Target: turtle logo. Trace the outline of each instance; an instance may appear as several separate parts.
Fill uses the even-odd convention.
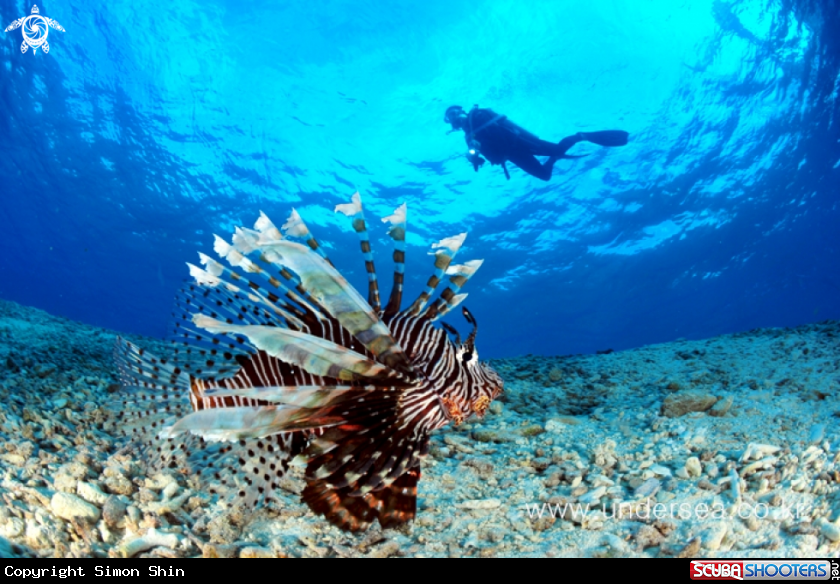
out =
[[[49,46],[47,42],[49,27],[65,33],[65,29],[55,20],[40,15],[37,5],[33,5],[30,15],[13,21],[4,31],[9,32],[18,28],[22,27],[23,42],[21,46],[21,52],[26,53],[31,46],[34,55],[39,47],[47,54],[49,51]]]

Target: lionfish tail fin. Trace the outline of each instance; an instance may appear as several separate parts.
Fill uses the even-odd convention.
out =
[[[339,212],[351,218],[353,228],[359,236],[361,248],[364,258],[369,287],[368,298],[368,304],[372,307],[374,312],[378,313],[381,308],[379,288],[374,263],[372,250],[366,225],[360,193],[356,192],[352,197],[350,203],[337,205],[334,212]]]
[[[406,235],[406,225],[407,207],[404,202],[389,216],[382,219],[383,222],[390,223],[388,233],[394,241],[393,259],[395,264],[394,271],[393,285],[389,300],[384,310],[384,315],[389,316],[396,314],[400,311],[404,281],[405,267]]]

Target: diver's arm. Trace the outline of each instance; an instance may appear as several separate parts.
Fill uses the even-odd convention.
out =
[[[471,162],[473,166],[475,171],[477,172],[481,166],[485,163],[485,159],[483,158],[476,152],[475,154],[466,154],[467,159]]]

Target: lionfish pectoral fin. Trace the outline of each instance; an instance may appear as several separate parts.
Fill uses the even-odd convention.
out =
[[[304,432],[292,432],[275,434],[259,438],[243,438],[236,442],[208,442],[202,438],[195,451],[189,458],[191,472],[197,473],[208,486],[210,495],[218,495],[228,504],[243,504],[249,508],[261,503],[270,504],[274,502],[279,485],[295,459],[305,447],[307,440]],[[191,434],[183,438],[198,438]]]
[[[323,516],[331,523],[342,529],[353,532],[365,531],[377,518],[383,529],[396,528],[414,519],[416,512],[417,485],[421,475],[419,463],[390,484],[378,490],[368,492],[362,496],[353,495],[350,487],[334,488],[324,481],[309,481],[302,494],[302,499],[315,513]]]
[[[401,374],[354,351],[325,339],[297,331],[276,327],[253,325],[231,325],[197,313],[193,318],[195,325],[214,334],[236,334],[244,336],[258,349],[282,361],[299,367],[310,374],[346,381],[364,380],[386,384],[405,385],[410,381]]]
[[[421,476],[420,465],[419,463],[391,483],[377,490],[370,491],[361,495],[354,494],[352,487],[335,488],[323,480],[308,481],[301,498],[316,514],[324,516],[329,522],[344,530],[354,532],[365,531],[377,518],[383,529],[396,528],[414,519],[416,515],[417,503],[417,485]]]
[[[421,470],[419,464],[405,473],[384,489],[373,494],[381,503],[378,519],[383,529],[395,528],[414,519],[416,515],[417,503],[417,485],[421,477]]]
[[[344,419],[342,423],[327,429],[319,436],[313,439],[304,454],[310,456],[305,475],[307,485],[303,495],[304,500],[313,510],[341,528],[353,531],[363,530],[377,517],[383,525],[393,526],[413,518],[420,461],[427,449],[428,435],[416,431],[414,424],[402,421],[399,395],[390,394],[371,399],[349,401],[338,406]]]
[[[254,235],[248,230],[237,228],[233,238],[233,243],[229,243],[219,236],[214,236],[214,251],[227,261],[232,268],[239,268],[247,274],[258,274],[273,288],[317,318],[324,318],[323,314],[307,300],[312,300],[305,292],[300,296],[246,255],[260,251],[260,262],[276,267],[277,256],[270,251],[264,250],[267,245],[283,240],[261,234]],[[207,265],[207,271],[215,280],[205,282],[198,279],[191,266],[191,272],[200,284],[214,286],[220,283],[230,290],[238,292],[238,288],[218,277],[222,275],[232,281],[240,281],[253,291],[259,290],[261,286],[252,280],[245,278],[237,272],[228,269],[203,254],[199,254],[203,264]],[[299,282],[288,270],[280,269],[279,276],[299,288]],[[277,228],[271,226],[269,233]]]
[[[220,281],[213,273],[212,268],[206,270],[187,263],[196,282],[183,288],[176,297],[174,316],[175,320],[171,338],[178,347],[175,352],[185,364],[189,372],[204,377],[223,378],[235,374],[239,367],[236,356],[253,354],[256,349],[248,343],[241,343],[233,337],[216,337],[196,327],[192,319],[195,313],[209,314],[216,319],[240,325],[273,325],[279,327],[302,328],[303,324],[290,306],[282,302],[275,296],[273,301],[256,290],[243,290],[230,283]]]
[[[228,398],[253,399],[272,404],[278,404],[312,409],[322,407],[331,401],[335,400],[352,391],[358,391],[357,387],[334,386],[289,386],[249,387],[238,389],[216,388],[204,390],[204,398],[215,398],[221,400]]]
[[[302,285],[320,305],[326,309],[336,320],[374,355],[378,361],[413,380],[415,373],[408,358],[387,327],[374,312],[371,307],[335,268],[300,244],[286,241],[282,241],[264,246],[282,258],[283,263],[295,272],[300,277]]]
[[[208,441],[219,442],[231,442],[245,439],[262,438],[283,432],[328,426],[330,421],[321,416],[311,422],[312,410],[291,406],[279,405],[277,406],[246,406],[203,409],[185,416],[167,429],[165,436],[172,437],[187,433],[198,435]],[[333,423],[338,424],[341,419],[335,419]]]
[[[241,277],[204,254],[199,253],[200,261],[206,268],[205,270],[187,262],[190,273],[196,284],[202,288],[205,299],[211,292],[216,296],[222,296],[229,305],[219,304],[214,306],[196,295],[197,304],[195,309],[205,306],[209,312],[232,310],[233,316],[238,320],[261,313],[265,315],[261,322],[272,322],[280,326],[284,326],[281,320],[271,317],[275,315],[281,317],[297,328],[304,326],[294,311],[300,314],[299,309],[283,301],[276,295],[270,292],[261,292],[259,287]],[[278,289],[286,292],[286,296],[298,302],[302,308],[314,312],[318,312],[304,300],[298,297],[287,288],[275,280]],[[246,285],[247,291],[219,277],[225,275]],[[262,311],[255,310],[262,307]]]
[[[261,240],[260,243],[265,243],[282,240],[283,236],[279,229],[277,228],[264,212],[260,211],[260,216],[255,223],[254,228],[260,235]]]
[[[288,236],[301,238],[305,240],[309,248],[317,253],[329,264],[333,265],[323,249],[311,233],[305,222],[296,210],[292,209],[289,217],[282,228],[283,232]]]
[[[355,533],[366,530],[376,518],[377,514],[373,504],[372,497],[353,497],[349,495],[348,489],[334,489],[323,481],[308,482],[302,493],[302,499],[316,515],[322,515],[331,523],[343,530]]]

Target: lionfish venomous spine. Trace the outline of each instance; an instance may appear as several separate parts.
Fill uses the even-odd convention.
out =
[[[150,455],[152,465],[193,470],[225,494],[251,505],[269,501],[294,458],[305,461],[305,487],[301,497],[313,511],[344,530],[365,530],[376,518],[385,529],[413,520],[416,512],[416,488],[431,432],[450,423],[459,424],[473,414],[482,418],[492,400],[502,392],[503,381],[488,365],[479,362],[475,344],[477,322],[465,307],[461,311],[473,328],[463,343],[454,327],[434,325],[467,297],[460,291],[482,261],[451,264],[467,234],[444,239],[434,245],[434,271],[421,295],[405,310],[401,310],[405,261],[406,205],[384,219],[394,242],[393,288],[386,306],[381,308],[378,282],[359,193],[335,210],[349,216],[360,239],[368,278],[367,302],[339,273],[295,210],[280,230],[262,213],[253,229],[237,228],[230,243],[216,236],[215,250],[228,265],[199,253],[203,268],[189,265],[193,281],[178,296],[172,355],[161,359],[120,338],[115,351],[122,384],[127,391],[117,409],[123,433],[136,437]],[[446,275],[449,281],[436,300],[431,299]]]

